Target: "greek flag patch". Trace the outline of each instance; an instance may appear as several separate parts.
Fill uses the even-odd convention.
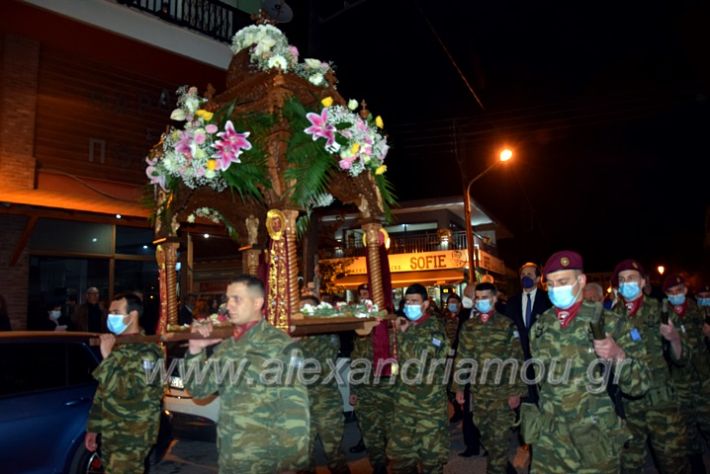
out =
[[[439,339],[435,337],[432,339],[432,343],[435,347],[440,348],[441,348],[442,344],[442,341]]]

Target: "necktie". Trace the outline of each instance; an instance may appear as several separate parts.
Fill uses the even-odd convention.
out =
[[[527,303],[525,311],[525,324],[526,328],[529,328],[531,323],[532,306],[531,297],[530,293],[527,293]]]

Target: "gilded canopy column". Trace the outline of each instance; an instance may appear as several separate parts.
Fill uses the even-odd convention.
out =
[[[377,222],[371,222],[362,225],[365,235],[367,251],[366,257],[370,283],[371,283],[370,294],[373,301],[380,308],[385,308],[385,302],[382,275],[381,262],[379,254],[379,248],[380,232],[382,225]]]

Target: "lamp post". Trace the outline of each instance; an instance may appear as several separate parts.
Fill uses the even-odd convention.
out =
[[[464,199],[464,206],[466,233],[467,249],[469,268],[469,274],[468,283],[471,284],[475,283],[475,269],[476,267],[474,259],[474,241],[471,220],[471,197],[470,192],[472,184],[481,178],[500,163],[505,162],[511,159],[513,155],[512,150],[506,148],[500,151],[498,159],[475,177],[469,180],[465,188]]]

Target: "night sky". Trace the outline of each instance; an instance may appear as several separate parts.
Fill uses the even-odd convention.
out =
[[[473,198],[514,233],[515,239],[499,242],[500,253],[513,268],[526,259],[542,261],[553,251],[568,247],[584,253],[587,271],[608,271],[620,259],[634,256],[649,265],[663,264],[674,269],[702,270],[705,211],[710,195],[708,159],[710,112],[710,9],[707,2],[578,2],[515,2],[367,0],[332,18],[341,7],[340,1],[289,1],[296,15],[292,24],[281,25],[303,54],[335,62],[342,96],[366,99],[371,112],[383,115],[392,146],[387,171],[401,200],[462,194],[462,184],[496,160],[496,151],[502,144],[515,148],[515,160],[497,168],[473,186]],[[437,34],[483,103],[481,108],[442,49]],[[456,154],[463,160],[462,171],[457,163]]]

